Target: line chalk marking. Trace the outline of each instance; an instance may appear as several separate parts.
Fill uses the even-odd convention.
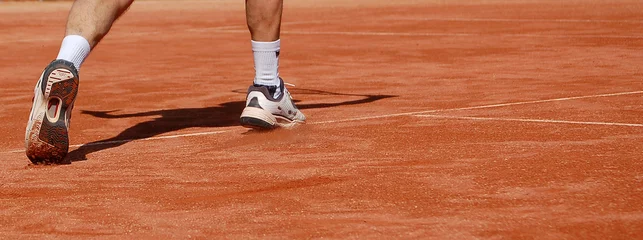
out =
[[[469,33],[459,33],[421,32],[376,32],[356,31],[352,32],[346,31],[282,31],[281,34],[304,35],[325,35],[348,36],[395,36],[400,37],[404,36],[413,37],[470,37],[474,36],[481,37],[515,37],[538,38],[597,38],[620,39],[643,39],[643,35],[624,35],[602,34],[580,34],[576,35],[572,34],[567,35],[555,34],[507,34]],[[241,33],[245,34],[249,32],[244,29],[233,29],[240,26],[223,26],[208,28],[191,28],[179,29],[185,32],[199,32],[222,33]],[[22,43],[35,42],[60,41],[61,37],[43,37],[41,38],[0,40],[0,43]],[[139,32],[110,34],[108,38],[122,38],[135,36],[159,35],[165,33],[162,31],[143,31]],[[556,22],[589,22],[587,23],[601,22],[612,23],[611,20],[585,20],[560,19],[551,21]],[[481,22],[485,19],[428,19],[435,21],[441,20],[448,21],[460,21]],[[294,25],[307,23],[303,22],[282,23],[282,25]],[[488,19],[484,21],[505,21],[505,19]],[[529,22],[533,20],[523,20],[516,20],[516,21]],[[626,23],[639,23],[633,20]],[[310,21],[309,23],[316,23],[321,21]],[[506,19],[507,22],[512,19]]]
[[[347,31],[281,31],[282,34],[301,35],[314,35],[359,36],[395,36],[399,37],[403,36],[416,37],[473,37],[471,36],[480,37],[516,37],[539,38],[601,38],[624,39],[643,39],[643,35],[591,35],[575,35],[571,34],[567,35],[553,34],[498,34],[476,33],[461,33],[419,32],[383,32]],[[247,33],[247,30],[219,29],[210,29],[194,30],[195,31],[199,31],[215,33]]]
[[[643,91],[632,91],[630,92],[626,92],[603,94],[580,96],[549,99],[517,102],[496,104],[484,105],[479,106],[465,107],[445,109],[440,109],[430,110],[411,112],[381,115],[353,118],[338,120],[334,120],[311,123],[312,124],[323,124],[344,122],[364,120],[372,119],[415,115],[450,111],[469,110],[491,108],[500,107],[521,105],[542,103],[564,101],[592,98],[605,97],[640,94],[643,94]]]
[[[453,111],[481,109],[500,107],[521,105],[542,103],[574,100],[581,99],[618,96],[639,94],[643,94],[643,91],[632,91],[628,92],[601,94],[580,96],[548,99],[540,100],[495,104],[467,107],[443,109],[428,110],[422,111],[400,113],[370,116],[366,117],[353,118],[307,123],[309,125],[318,125],[335,123],[356,121],[372,119],[396,117],[399,116],[403,116],[424,115],[430,113]],[[91,146],[139,141],[147,141],[198,136],[220,134],[230,132],[233,130],[226,130],[222,131],[202,132],[164,136],[138,139],[131,139],[112,141],[101,142],[82,144],[73,145],[69,147]],[[0,152],[0,154],[24,152],[24,148],[20,150],[12,150]],[[620,123],[611,123],[615,125]],[[557,120],[549,120],[553,122]]]
[[[245,25],[223,25],[221,26],[202,28],[191,28],[179,29],[185,32],[223,32],[227,31],[242,32],[248,32],[247,30],[239,29],[235,30],[236,28],[240,28]],[[14,39],[0,40],[0,43],[24,43],[35,42],[58,41],[62,41],[62,37],[42,37],[40,38]],[[165,33],[162,31],[142,31],[138,32],[122,32],[124,33],[119,32],[113,33],[108,35],[108,39],[111,38],[116,38],[136,36],[142,36],[162,34]],[[323,21],[295,21],[293,22],[286,22],[281,24],[285,26],[290,25],[294,25],[314,23],[323,23]],[[174,31],[174,29],[170,29],[169,31]]]
[[[138,139],[127,139],[123,140],[105,141],[91,143],[71,145],[68,147],[72,148],[86,146],[96,146],[113,144],[133,142],[158,140],[167,139],[181,138],[185,137],[202,136],[220,134],[230,132],[229,130],[227,131],[221,131],[201,132],[184,134],[180,134],[163,136],[146,138]],[[14,150],[3,152],[4,153],[20,153],[26,151],[23,149],[18,150]]]
[[[566,23],[626,23],[639,24],[643,23],[643,20],[629,19],[618,20],[600,19],[526,19],[492,18],[393,18],[394,20],[429,21],[441,21],[464,22],[527,22],[534,23],[543,22]]]
[[[421,115],[412,115],[416,117],[437,118],[457,119],[466,120],[471,120],[494,121],[508,121],[521,122],[544,123],[559,123],[568,124],[591,125],[597,125],[616,126],[639,127],[643,127],[643,124],[624,123],[606,122],[596,122],[574,121],[561,120],[543,119],[530,119],[508,118],[479,117],[458,116],[432,115],[428,114]]]

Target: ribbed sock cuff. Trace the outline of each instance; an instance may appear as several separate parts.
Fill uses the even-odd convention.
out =
[[[272,42],[263,42],[251,41],[254,58],[255,68],[255,73],[256,71],[254,82],[255,84],[269,86],[280,86],[278,67],[279,67],[280,40]]]
[[[90,44],[84,37],[77,35],[69,35],[63,39],[59,53],[56,59],[60,59],[72,62],[79,72],[82,64],[89,54],[91,50]]]

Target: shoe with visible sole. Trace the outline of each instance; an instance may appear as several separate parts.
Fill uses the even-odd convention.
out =
[[[34,91],[33,103],[26,131],[25,138],[26,156],[35,164],[54,164],[63,163],[64,159],[68,152],[69,144],[69,139],[68,135],[71,113],[78,90],[79,80],[78,72],[72,63],[64,60],[54,60],[46,67],[36,85]]]
[[[276,98],[273,97],[277,87],[269,86],[253,85],[249,87],[247,95],[246,106],[243,111],[240,118],[240,122],[242,126],[255,129],[268,130],[278,128],[288,128],[304,123],[306,118],[302,112],[298,110],[293,101],[290,94],[284,86],[284,82],[280,78],[280,86],[281,94]]]

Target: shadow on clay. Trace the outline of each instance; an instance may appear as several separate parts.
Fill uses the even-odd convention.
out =
[[[117,119],[150,116],[158,116],[158,118],[137,124],[124,130],[116,136],[109,138],[85,144],[69,153],[66,159],[68,163],[86,160],[88,154],[93,153],[107,149],[118,147],[132,141],[154,137],[167,133],[189,128],[211,128],[235,126],[239,126],[239,116],[245,105],[245,101],[224,102],[218,106],[201,108],[186,108],[152,111],[129,114],[116,114],[117,111],[98,111],[82,110],[80,114],[89,115],[99,118],[112,119]],[[299,101],[295,101],[299,109],[304,110],[308,109],[327,108],[342,106],[365,104],[388,98],[397,97],[392,95],[364,95],[337,93],[317,90],[305,89],[293,89],[291,92],[295,95],[320,95],[343,96],[360,97],[360,99],[333,103],[315,103],[307,104]],[[233,91],[244,95],[246,91]]]

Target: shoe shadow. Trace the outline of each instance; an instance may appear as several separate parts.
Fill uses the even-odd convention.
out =
[[[245,105],[245,101],[224,102],[218,106],[201,108],[186,108],[152,111],[129,114],[116,114],[115,111],[98,111],[82,110],[80,114],[89,115],[99,118],[110,119],[116,119],[151,116],[158,116],[158,118],[137,124],[124,130],[116,136],[109,138],[85,144],[67,154],[67,162],[73,162],[87,160],[87,155],[93,153],[107,149],[118,147],[132,141],[150,138],[167,133],[189,128],[212,128],[234,126],[239,126],[239,116]],[[359,97],[359,99],[334,103],[315,103],[307,104],[296,101],[298,108],[302,110],[308,109],[329,108],[341,106],[365,104],[388,98],[397,97],[392,95],[367,95],[347,94],[307,89],[293,89],[291,92],[296,95],[323,95]],[[245,95],[245,91],[239,91],[234,91]]]

